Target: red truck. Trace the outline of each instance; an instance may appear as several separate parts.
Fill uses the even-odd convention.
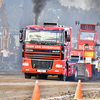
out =
[[[37,25],[30,25],[25,27],[25,29],[21,30],[20,29],[20,34],[19,39],[23,46],[22,47],[22,58],[23,56],[22,65],[22,72],[25,73],[25,78],[31,78],[31,76],[35,76],[38,78],[46,79],[48,75],[57,75],[59,79],[64,80],[64,82],[67,78],[68,77],[72,76],[74,80],[77,80],[75,76],[75,69],[76,64],[74,63],[69,62],[69,60],[71,56],[71,43],[72,33],[72,29],[71,27],[59,26],[55,23],[44,23],[44,25],[43,26]]]
[[[99,45],[97,43],[97,37],[96,24],[95,24],[79,23],[78,21],[79,26],[79,30],[77,36],[77,49],[72,49],[71,53],[71,57],[74,59],[79,58],[78,62],[76,62],[77,64],[77,76],[78,78],[91,79],[99,79],[100,75],[100,61],[99,61],[97,53],[98,53],[98,47]]]

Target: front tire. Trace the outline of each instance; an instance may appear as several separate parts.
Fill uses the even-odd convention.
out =
[[[25,73],[25,79],[31,79],[31,75],[27,73]]]
[[[67,80],[68,76],[68,71],[67,73],[67,77],[66,74],[67,68],[65,66],[65,71],[64,75],[62,75],[58,76],[60,80],[65,81]]]
[[[62,81],[66,81],[67,80],[67,76],[63,75],[61,75],[57,77]]]

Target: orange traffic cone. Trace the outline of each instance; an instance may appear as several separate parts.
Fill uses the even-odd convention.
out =
[[[31,100],[39,100],[39,90],[38,81],[36,81],[33,93],[32,98]]]
[[[81,80],[79,80],[78,83],[75,95],[74,99],[78,100],[82,100],[81,87]]]

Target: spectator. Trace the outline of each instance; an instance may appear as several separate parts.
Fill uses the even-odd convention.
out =
[[[10,53],[8,49],[5,49],[0,52],[3,53],[2,60],[2,62],[8,62],[9,59],[8,59],[10,55]]]

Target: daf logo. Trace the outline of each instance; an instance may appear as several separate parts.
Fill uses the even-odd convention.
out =
[[[36,65],[34,63],[33,65],[34,69]]]
[[[52,50],[53,53],[60,53],[60,50]]]

